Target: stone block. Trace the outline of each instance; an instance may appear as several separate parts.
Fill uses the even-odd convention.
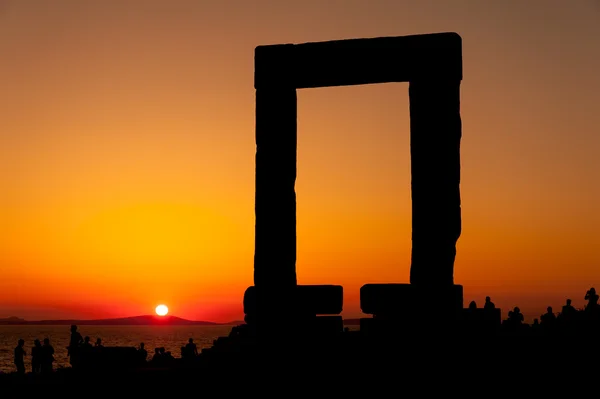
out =
[[[280,292],[281,297],[278,297],[276,291],[268,290],[270,291],[260,290],[254,286],[249,287],[244,294],[244,313],[248,316],[246,319],[253,320],[252,316],[256,314],[257,310],[257,304],[262,299],[258,296],[264,292],[263,300],[266,306],[276,308],[294,315],[310,316],[319,315],[337,315],[341,313],[343,308],[343,287],[336,285],[298,285],[288,290]],[[283,301],[287,301],[287,303],[280,303]],[[288,298],[281,298],[286,295]]]
[[[462,285],[428,286],[409,284],[365,284],[360,291],[360,300],[361,308],[364,313],[378,316],[403,317],[407,315],[414,316],[419,314],[433,318],[451,313],[460,313],[463,308],[463,289]]]
[[[394,37],[365,38],[296,44],[285,44],[258,46],[255,50],[255,88],[287,87],[298,88],[307,88],[324,87],[436,79],[441,80],[461,80],[463,75],[462,66],[462,38],[455,32],[436,33]]]

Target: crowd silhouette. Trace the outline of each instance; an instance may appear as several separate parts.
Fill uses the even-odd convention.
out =
[[[43,343],[38,339],[34,339],[34,345],[31,350],[31,365],[33,374],[42,374],[47,375],[53,371],[53,364],[55,360],[54,355],[55,352],[53,347],[50,342],[49,338],[44,338]],[[14,351],[14,363],[18,374],[25,374],[26,371],[25,366],[24,359],[27,353],[24,347],[25,345],[25,340],[19,339],[18,344]]]
[[[532,333],[579,332],[587,328],[596,328],[600,331],[600,311],[599,296],[593,286],[585,294],[586,305],[579,310],[574,307],[570,298],[566,300],[560,312],[556,313],[552,306],[548,306],[545,313],[534,319],[531,324],[525,323],[525,318],[518,306],[508,311],[506,319],[499,319],[500,312],[488,295],[482,308],[478,307],[475,301],[471,301],[463,313],[462,324],[467,331],[481,332],[480,327],[492,327],[497,331],[512,333]],[[235,339],[245,335],[249,329],[247,324],[234,327],[228,337],[221,337],[213,342],[213,348],[207,348],[199,352],[193,338],[189,338],[187,343],[180,347],[181,353],[180,359],[176,359],[165,347],[155,347],[153,356],[148,360],[148,353],[143,342],[136,348],[105,347],[101,338],[97,338],[93,345],[90,336],[82,336],[75,324],[70,327],[70,337],[67,355],[73,369],[106,368],[115,368],[115,359],[129,359],[131,365],[138,367],[168,368],[176,364],[191,364],[204,353],[222,346],[224,341]],[[46,375],[52,372],[55,352],[48,337],[41,341],[35,338],[31,352],[31,374]],[[27,354],[24,339],[20,339],[14,350],[14,363],[18,374],[26,374],[24,358]],[[344,328],[343,333],[352,333],[348,329]],[[118,352],[121,348],[127,352]]]
[[[572,304],[572,299],[568,298],[562,308],[560,312],[556,313],[552,306],[548,306],[545,313],[541,314],[539,318],[534,318],[531,324],[525,322],[525,318],[518,306],[508,311],[506,319],[502,320],[499,326],[503,331],[510,332],[535,333],[575,332],[580,330],[593,328],[600,329],[600,305],[598,302],[599,296],[593,286],[586,293],[584,298],[588,303],[581,309],[576,309]],[[494,304],[489,296],[487,296],[483,308],[484,313],[496,309]],[[479,309],[473,300],[469,305],[467,312],[475,312]]]
[[[70,339],[67,351],[69,362],[73,369],[93,369],[99,366],[107,366],[104,355],[113,348],[104,346],[101,338],[97,338],[93,346],[89,336],[82,336],[75,324],[70,326]],[[31,373],[35,375],[47,375],[53,371],[54,356],[55,352],[49,338],[45,338],[43,342],[35,338],[31,352]],[[170,352],[163,347],[157,347],[152,358],[148,361],[148,353],[142,341],[133,353],[134,363],[138,366],[146,365],[156,367],[169,367],[175,359]],[[14,362],[16,369],[16,373],[22,375],[26,374],[25,359],[28,354],[25,348],[25,339],[19,339],[14,351]],[[188,361],[192,360],[199,355],[197,347],[192,338],[189,338],[188,343],[181,347],[181,359]]]

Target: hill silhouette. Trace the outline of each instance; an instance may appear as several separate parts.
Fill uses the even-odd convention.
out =
[[[0,325],[69,325],[73,324],[80,325],[227,325],[231,323],[219,323],[207,321],[201,321],[189,320],[169,315],[165,316],[145,315],[120,318],[85,320],[68,319],[62,320],[43,320],[31,321],[20,318],[14,316],[7,318],[0,319]]]
[[[221,323],[206,321],[198,321],[185,319],[169,315],[165,316],[147,315],[129,317],[105,319],[84,320],[74,319],[38,320],[33,321],[13,316],[5,318],[0,318],[0,325],[69,325],[73,324],[80,325],[236,325],[245,324],[243,320],[238,320]],[[344,325],[360,325],[360,319],[343,319]]]

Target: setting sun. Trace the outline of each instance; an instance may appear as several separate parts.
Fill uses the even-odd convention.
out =
[[[161,304],[156,307],[155,311],[158,316],[164,316],[168,314],[168,307],[165,305]]]

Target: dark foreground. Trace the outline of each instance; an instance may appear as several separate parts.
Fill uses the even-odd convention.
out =
[[[485,397],[518,396],[552,393],[553,397],[562,393],[571,395],[578,390],[596,389],[599,349],[596,330],[582,336],[583,331],[534,334],[518,331],[469,333],[464,331],[442,334],[438,332],[421,330],[408,333],[399,331],[371,334],[357,331],[321,336],[298,336],[290,335],[260,339],[251,334],[240,334],[222,338],[192,361],[177,359],[168,367],[153,367],[150,363],[140,367],[96,367],[79,370],[71,368],[56,370],[49,376],[9,374],[0,376],[0,397],[70,396],[83,398],[94,397],[151,397],[183,395],[219,395],[227,397],[240,395],[284,397],[300,395],[315,396],[367,395],[371,396],[392,395],[428,396],[435,394]]]

